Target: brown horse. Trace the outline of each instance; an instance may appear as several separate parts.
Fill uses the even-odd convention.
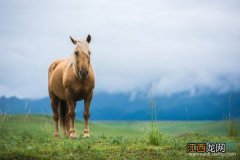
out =
[[[84,100],[84,111],[83,115],[85,120],[85,127],[83,133],[83,137],[90,137],[89,133],[88,120],[90,116],[90,105],[93,95],[93,91],[95,84],[94,74],[90,59],[91,52],[89,46],[91,40],[91,36],[89,34],[85,40],[77,41],[70,36],[71,41],[75,46],[74,53],[68,59],[58,60],[52,63],[49,68],[48,75],[48,85],[49,95],[51,100],[51,104],[53,111],[53,118],[55,125],[54,135],[57,137],[59,136],[58,129],[58,121],[60,117],[60,123],[63,129],[63,133],[71,138],[75,138],[77,137],[74,125],[75,116],[75,112],[76,102],[80,100]]]

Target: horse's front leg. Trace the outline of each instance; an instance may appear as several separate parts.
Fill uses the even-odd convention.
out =
[[[91,92],[84,101],[84,111],[83,115],[85,120],[85,125],[83,133],[83,137],[85,138],[90,137],[89,129],[88,120],[89,122],[90,112],[90,106],[93,94],[92,92]]]
[[[69,111],[70,125],[70,132],[69,130],[70,134],[70,138],[74,139],[77,138],[77,134],[76,133],[74,124],[75,118],[76,112],[75,114],[75,109],[76,103],[73,101],[72,101],[68,103],[69,107]]]
[[[75,117],[76,113],[75,112],[76,102],[74,101],[70,98],[67,99],[68,109],[68,115],[70,119],[70,132],[69,130],[70,135],[69,137],[73,139],[77,138],[77,137],[74,125]]]

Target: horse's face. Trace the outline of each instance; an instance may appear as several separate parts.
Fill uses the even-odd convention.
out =
[[[81,41],[74,40],[70,35],[71,40],[76,47],[74,51],[74,54],[76,62],[76,67],[77,73],[80,78],[87,78],[88,76],[90,64],[90,56],[91,52],[89,46],[89,44],[91,40],[91,36],[89,34],[87,38],[88,39]]]

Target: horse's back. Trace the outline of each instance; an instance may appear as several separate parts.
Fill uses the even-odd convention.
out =
[[[51,77],[52,73],[59,64],[67,60],[65,59],[61,59],[57,60],[52,63],[51,64],[48,71],[48,79]]]

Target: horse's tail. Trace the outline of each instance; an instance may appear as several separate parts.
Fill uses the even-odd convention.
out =
[[[60,110],[58,110],[60,117],[59,115],[60,119],[60,124],[64,130],[66,129],[67,125],[67,117],[66,119],[67,113],[67,106],[66,101],[60,100],[58,105],[59,105],[58,109]]]

